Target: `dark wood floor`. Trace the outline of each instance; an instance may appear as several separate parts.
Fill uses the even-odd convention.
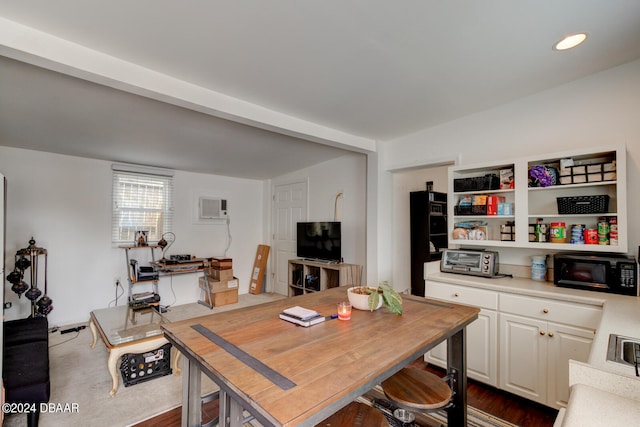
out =
[[[469,404],[483,411],[522,427],[552,427],[558,411],[547,407],[474,381],[469,379],[467,393]],[[134,427],[179,427],[181,423],[181,408],[177,408],[146,421],[134,425]],[[218,401],[214,400],[203,407],[203,421],[206,422],[216,416],[218,411]],[[445,371],[426,364],[421,358],[411,364],[415,367],[419,367],[443,376]]]

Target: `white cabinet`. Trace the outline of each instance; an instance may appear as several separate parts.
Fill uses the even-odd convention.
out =
[[[471,378],[493,386],[497,386],[497,317],[498,292],[436,282],[426,281],[425,296],[431,298],[463,304],[473,305],[481,308],[478,318],[466,328],[467,334],[467,374]],[[447,368],[447,354],[446,343],[442,343],[425,355],[425,360],[437,366]]]
[[[568,376],[570,359],[583,362],[587,361],[595,333],[595,329],[601,316],[601,311],[598,307],[511,294],[500,294],[499,328],[500,332],[500,375],[499,388],[555,408],[565,406],[569,396],[569,385]]]
[[[602,315],[602,306],[576,303],[461,285],[425,280],[425,297],[475,306],[481,309],[477,320],[467,326],[467,365],[468,377],[554,408],[565,406],[569,396],[569,360],[586,362],[590,353],[592,343]],[[446,345],[441,344],[425,355],[425,361],[441,367],[446,367],[447,357]]]
[[[624,145],[570,151],[516,159],[511,162],[495,162],[472,165],[456,166],[449,168],[448,210],[449,218],[450,245],[509,247],[560,250],[573,250],[599,252],[627,252],[628,246],[626,179],[626,150]],[[618,234],[617,245],[587,245],[570,243],[570,225],[583,224],[588,228],[595,228],[601,217],[617,220]],[[567,243],[529,242],[529,226],[537,221],[545,223],[562,222],[566,224]],[[550,167],[562,174],[570,173],[570,176],[557,176],[556,181],[566,183],[544,187],[529,186],[529,168],[540,166]],[[511,208],[501,215],[490,215],[480,207],[462,208],[458,206],[462,200],[474,199],[482,200],[482,196],[494,196]],[[485,177],[495,175],[500,177],[500,171],[513,170],[513,189],[495,189],[496,181]],[[483,233],[464,234],[456,224],[470,221],[486,223],[480,229]],[[508,241],[500,227],[508,222],[515,224],[515,235],[513,241]],[[607,209],[594,212],[587,207],[597,205],[592,201],[608,199]],[[558,198],[577,208],[559,211]],[[576,166],[568,168],[562,166],[564,159],[571,159]],[[578,197],[587,198],[586,201],[573,199]],[[466,182],[474,184],[467,188]]]

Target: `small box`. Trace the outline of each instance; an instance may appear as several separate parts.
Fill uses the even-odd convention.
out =
[[[514,214],[513,209],[513,203],[500,203],[499,202],[498,207],[497,215],[502,216],[509,216]]]
[[[614,161],[611,162],[603,164],[603,172],[612,172],[616,171],[616,162]]]
[[[615,171],[610,171],[612,172],[605,172],[603,175],[603,180],[606,181],[612,181],[617,179],[617,176]]]
[[[214,258],[216,257],[210,259],[210,267],[213,269],[223,270],[226,269],[232,269],[232,259],[230,258]]]
[[[589,174],[596,173],[600,174],[602,171],[602,164],[594,164],[590,165],[587,165],[587,173]]]
[[[513,222],[507,222],[506,224],[502,224],[500,227],[500,237],[501,241],[515,241],[515,226]]]
[[[237,289],[239,284],[237,277],[230,280],[221,281],[214,278],[210,276],[207,276],[208,281],[209,285],[209,290],[211,293],[229,290],[230,289]],[[199,277],[199,285],[200,289],[206,290],[205,279],[204,277]]]
[[[500,189],[513,189],[514,187],[514,174],[513,169],[503,169],[499,171],[500,177]]]
[[[487,203],[487,197],[489,196],[483,195],[475,195],[473,196],[472,197],[472,205],[477,205],[475,206],[482,205],[486,205]]]
[[[586,166],[582,165],[584,166],[576,166],[572,167],[572,171],[573,175],[586,174]]]
[[[581,183],[585,183],[587,182],[587,178],[586,174],[579,174],[573,176],[573,183],[576,184]]]
[[[560,184],[564,185],[573,183],[573,180],[571,175],[567,175],[569,176],[560,176]]]
[[[486,200],[487,210],[487,215],[494,216],[499,214],[498,212],[499,208],[499,204],[504,204],[505,198],[500,196],[488,196]]]
[[[587,175],[587,181],[590,182],[600,182],[603,180],[603,176],[602,173],[598,172],[600,173],[591,173]]]
[[[232,280],[234,276],[233,273],[233,269],[220,269],[213,268],[209,269],[209,276],[218,281],[227,281]]]

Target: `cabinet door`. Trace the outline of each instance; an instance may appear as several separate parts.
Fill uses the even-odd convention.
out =
[[[469,378],[497,387],[497,312],[490,310],[481,309],[477,320],[470,324],[467,328],[467,374]],[[447,347],[446,342],[439,345],[424,356],[426,361],[440,367],[446,368],[447,364]]]
[[[510,392],[541,403],[546,403],[547,371],[547,322],[525,317],[507,314],[500,314],[500,388]]]
[[[548,396],[548,405],[558,408],[566,405],[569,397],[569,359],[582,362],[587,362],[595,334],[595,330],[574,327],[560,324],[549,323],[547,332],[548,342],[548,377],[549,381]]]

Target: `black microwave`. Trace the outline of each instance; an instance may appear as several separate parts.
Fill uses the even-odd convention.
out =
[[[599,255],[575,253],[559,253],[554,256],[554,282],[557,286],[588,290],[607,292],[618,294],[638,296],[638,266],[634,258],[616,254],[605,254]]]

